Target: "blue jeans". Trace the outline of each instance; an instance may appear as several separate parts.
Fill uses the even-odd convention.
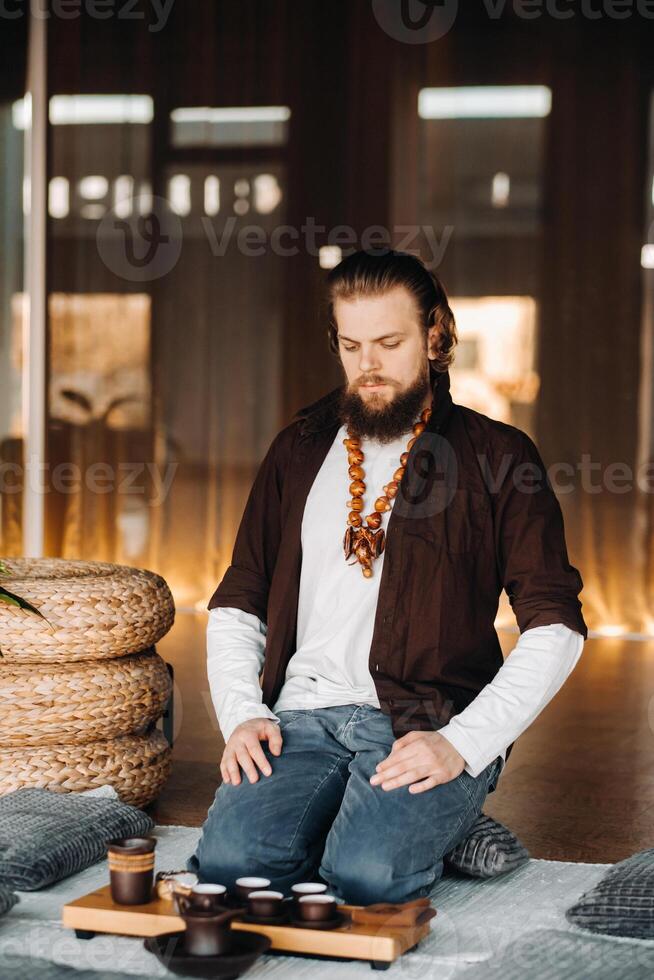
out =
[[[195,854],[187,864],[203,881],[224,883],[231,890],[237,877],[249,875],[269,877],[273,888],[286,893],[294,882],[322,879],[334,895],[354,905],[384,901],[402,902],[427,895],[443,873],[443,857],[467,835],[502,767],[499,756],[476,778],[464,771],[458,777],[419,794],[410,794],[407,786],[386,791],[368,782],[378,763],[388,755],[395,739],[388,715],[369,705],[349,705],[279,712],[283,745],[277,758],[262,744],[273,771],[252,784],[243,773],[240,785],[223,783],[217,790]]]

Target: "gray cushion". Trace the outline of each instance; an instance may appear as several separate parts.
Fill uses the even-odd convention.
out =
[[[452,850],[446,855],[444,861],[447,866],[467,875],[480,878],[492,878],[508,873],[528,862],[530,858],[529,853],[514,834],[507,828],[482,812],[475,822],[466,837]]]
[[[8,885],[0,881],[0,916],[4,915],[7,912],[15,905],[18,900],[18,898],[13,892]]]
[[[115,837],[140,836],[150,832],[155,827],[150,817],[134,807],[116,800],[93,797],[78,793],[60,794],[45,789],[24,788],[0,797],[0,879],[18,890],[33,890],[41,888],[88,867],[106,855],[106,841]]]
[[[464,970],[460,975],[462,980],[649,980],[654,974],[654,947],[631,941],[620,941],[579,932],[553,929],[536,929],[510,942],[484,962]]]
[[[654,848],[635,854],[611,867],[594,888],[584,894],[566,913],[567,920],[575,925],[593,932],[617,936],[654,939]]]

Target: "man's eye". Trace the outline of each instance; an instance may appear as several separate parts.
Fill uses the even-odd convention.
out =
[[[387,344],[383,344],[384,348],[390,349],[395,348],[399,346],[399,342],[395,342],[395,343]]]
[[[356,348],[351,346],[349,347],[348,347],[344,345],[344,350],[349,351],[347,352],[352,352],[356,350]]]

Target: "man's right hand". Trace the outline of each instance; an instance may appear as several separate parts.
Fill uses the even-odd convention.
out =
[[[242,768],[251,783],[258,781],[259,775],[256,764],[265,776],[271,775],[272,770],[260,744],[262,740],[267,740],[272,754],[278,756],[282,748],[282,738],[279,724],[267,718],[258,718],[243,722],[235,728],[226,744],[220,764],[220,770],[224,782],[237,785],[241,782],[240,768]]]

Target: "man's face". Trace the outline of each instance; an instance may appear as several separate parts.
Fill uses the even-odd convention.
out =
[[[334,313],[338,329],[339,352],[346,377],[347,386],[344,398],[342,416],[357,434],[389,441],[409,430],[416,415],[431,403],[427,349],[417,306],[410,292],[402,285],[380,296],[336,300]],[[439,329],[432,327],[429,331],[432,342],[436,337]]]

